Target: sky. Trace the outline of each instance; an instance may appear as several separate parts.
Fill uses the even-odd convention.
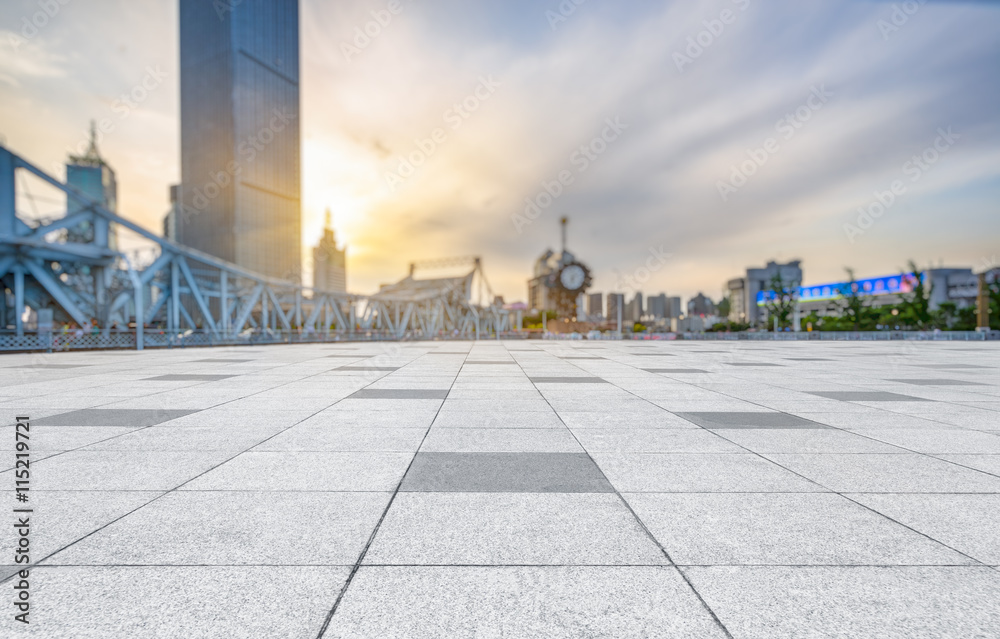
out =
[[[510,301],[524,300],[533,262],[547,248],[559,249],[559,217],[569,216],[569,249],[594,272],[593,291],[634,290],[690,297],[700,291],[718,300],[727,280],[770,260],[802,259],[805,285],[842,280],[846,266],[865,278],[897,272],[908,263],[984,268],[1000,259],[1000,3],[843,0],[716,0],[693,2],[400,0],[396,14],[388,12],[389,0],[301,0],[303,216],[303,247],[316,244],[329,206],[339,240],[348,246],[348,288],[364,294],[405,276],[410,261],[479,254],[493,290]],[[118,173],[120,214],[157,231],[179,173],[178,9],[175,0],[6,0],[0,4],[0,143],[59,178],[67,155],[85,142],[89,120],[111,117],[115,128],[100,140],[102,154]],[[124,111],[116,100],[145,82],[143,101]],[[36,27],[30,21],[48,6],[51,14]]]

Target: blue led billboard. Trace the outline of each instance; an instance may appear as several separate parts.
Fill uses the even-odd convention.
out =
[[[857,280],[854,284],[862,295],[878,295],[907,293],[912,291],[915,281],[914,274],[899,274],[867,279]],[[799,287],[798,296],[800,302],[811,302],[837,299],[843,297],[848,291],[849,282],[833,283]],[[760,291],[757,295],[757,306],[764,306],[774,295],[773,291]]]

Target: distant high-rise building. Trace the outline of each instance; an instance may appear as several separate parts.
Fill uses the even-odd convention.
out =
[[[780,278],[785,287],[796,288],[801,285],[803,278],[803,273],[800,260],[795,260],[782,265],[774,261],[769,261],[764,268],[748,268],[744,277],[736,278],[729,281],[727,285],[731,307],[729,319],[733,321],[756,324],[760,321],[765,313],[757,306],[757,294],[761,291],[768,290],[772,281],[776,276]]]
[[[313,286],[315,290],[331,292],[346,292],[346,249],[338,249],[335,234],[332,228],[330,209],[326,213],[324,233],[319,243],[313,250]]]
[[[169,188],[170,209],[163,219],[163,237],[177,242],[177,230],[178,220],[182,213],[180,206],[180,185],[171,185]]]
[[[656,319],[668,318],[667,299],[666,294],[662,293],[658,295],[647,297],[647,313]]]
[[[699,292],[696,296],[690,299],[687,305],[687,316],[709,316],[715,314],[715,306],[711,299]]]
[[[608,293],[606,300],[606,309],[605,320],[615,322],[618,318],[619,309],[622,309],[622,317],[623,321],[627,319],[624,314],[624,294],[618,293]]]
[[[603,316],[603,293],[593,293],[588,296],[588,304],[587,311],[588,315],[595,318]]]
[[[71,155],[66,165],[66,184],[79,191],[113,213],[117,213],[117,186],[115,172],[100,155],[97,145],[95,123],[91,121],[89,146],[84,154],[77,156]],[[67,239],[72,242],[88,242],[93,241],[117,250],[117,238],[114,226],[102,218],[97,217],[93,225],[89,222],[83,222],[67,229]],[[67,196],[67,215],[71,215],[85,208],[87,204],[81,202],[75,198]]]
[[[667,313],[666,317],[671,318],[679,318],[683,313],[681,299],[680,297],[675,296],[666,298],[666,309]]]
[[[641,292],[636,292],[634,297],[626,304],[623,319],[634,322],[640,321],[641,318],[645,311],[643,303],[643,296]]]
[[[299,92],[299,0],[242,0],[238,2],[210,2],[206,0],[180,0],[181,205],[186,211],[175,219],[177,241],[271,277],[296,280],[300,278],[302,245],[301,240]]]

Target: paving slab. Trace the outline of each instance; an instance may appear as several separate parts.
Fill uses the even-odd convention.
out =
[[[1000,611],[995,604],[1000,598],[1000,572],[986,567],[909,567],[688,567],[682,569],[700,595],[734,637],[753,639],[771,639],[775,637],[873,637],[899,639],[918,637],[990,637],[1000,635]]]
[[[428,565],[658,565],[669,563],[663,553],[635,519],[618,496],[612,494],[519,493],[400,493],[392,504],[365,559],[365,564]]]
[[[412,638],[495,636],[573,638],[586,636],[614,638],[648,637],[689,638],[721,638],[727,636],[673,567],[403,567],[361,566],[323,638],[403,636]]]
[[[595,493],[612,492],[612,487],[589,455],[573,453],[463,453],[421,452],[416,455],[399,490],[406,492],[472,492],[547,493],[554,492],[577,493]]]

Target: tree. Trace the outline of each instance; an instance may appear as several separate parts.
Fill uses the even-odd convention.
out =
[[[730,298],[727,296],[721,299],[716,308],[717,310],[717,315],[722,318],[728,318],[730,314],[731,310],[731,303]]]
[[[862,324],[867,306],[867,297],[861,294],[860,287],[855,277],[854,270],[849,267],[845,267],[849,280],[840,287],[841,300],[839,305],[842,316],[849,321],[855,331],[862,330]]]
[[[976,322],[975,306],[970,306],[958,308],[957,304],[949,301],[941,303],[938,309],[932,313],[934,326],[943,330],[958,330],[962,331],[975,330]]]
[[[1000,330],[1000,275],[994,278],[993,283],[988,285],[989,305],[989,325],[991,329]]]
[[[797,302],[798,282],[790,281],[786,282],[778,271],[773,275],[765,292],[765,306],[770,323],[777,317],[779,329],[791,326],[791,317]]]
[[[919,330],[924,330],[933,326],[933,319],[930,309],[930,296],[933,289],[933,285],[928,289],[925,284],[925,273],[919,269],[914,261],[910,259],[909,264],[910,274],[902,273],[902,278],[911,283],[913,288],[910,293],[902,295],[902,300],[899,316],[901,322]]]

